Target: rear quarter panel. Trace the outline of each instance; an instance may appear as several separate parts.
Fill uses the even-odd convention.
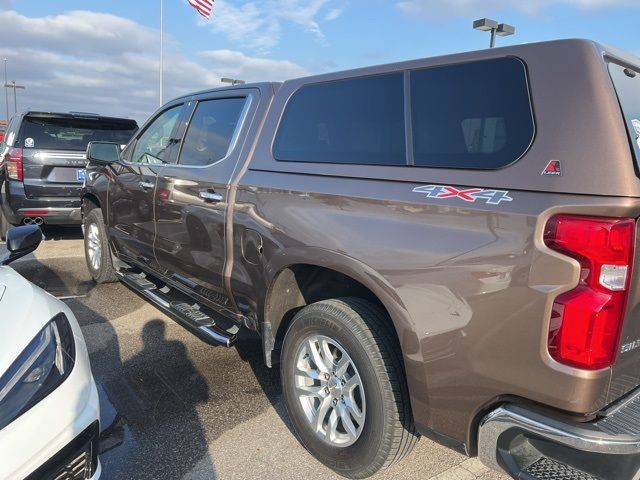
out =
[[[342,270],[373,290],[389,311],[401,343],[415,419],[420,424],[466,443],[476,415],[502,398],[513,397],[580,414],[595,412],[607,404],[607,392],[612,376],[611,368],[595,372],[581,371],[558,364],[548,354],[546,344],[550,310],[554,296],[575,286],[579,273],[578,264],[547,249],[542,242],[542,230],[547,218],[555,212],[625,215],[638,213],[640,206],[636,200],[608,199],[514,191],[509,207],[468,204],[459,199],[431,199],[411,191],[420,184],[349,179],[322,179],[314,176],[248,172],[238,192],[234,216],[234,254],[240,259],[242,233],[249,228],[262,236],[264,253],[258,266],[236,261],[231,279],[236,292],[264,292],[279,269],[298,261]]]
[[[285,82],[276,97],[245,174],[241,178],[234,209],[232,290],[256,298],[259,316],[265,305],[260,303],[278,269],[300,261],[335,268],[351,275],[378,295],[391,316],[401,344],[416,423],[472,446],[475,421],[482,412],[507,398],[539,404],[586,418],[638,384],[638,355],[620,355],[614,368],[588,372],[561,365],[550,358],[546,347],[551,307],[555,296],[578,285],[579,263],[545,248],[542,231],[548,218],[555,213],[638,217],[640,189],[620,111],[603,59],[603,48],[589,41],[563,41],[469,53]],[[515,55],[527,64],[537,134],[528,152],[516,163],[496,171],[464,170],[275,162],[270,149],[283,108],[293,92],[306,83],[504,56]],[[453,185],[462,188],[480,187],[507,190],[514,201],[493,205],[465,202],[458,198],[436,199],[412,191],[420,185]],[[622,338],[639,338],[640,287],[635,279]],[[263,238],[263,255],[253,264],[242,260],[242,236],[251,229]],[[550,159],[562,161],[562,176],[541,176]]]

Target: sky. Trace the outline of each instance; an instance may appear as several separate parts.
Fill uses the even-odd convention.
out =
[[[215,0],[211,19],[205,20],[184,0],[164,0],[164,91],[164,101],[194,91],[220,86],[220,77],[238,78],[248,81],[280,81],[312,74],[483,48],[488,45],[488,35],[470,28],[474,18],[488,17],[517,26],[515,36],[498,38],[498,46],[563,38],[590,38],[640,55],[640,0],[264,0]],[[26,87],[18,92],[18,110],[81,111],[133,118],[142,123],[159,107],[160,0],[0,0],[0,59],[7,58],[8,79]],[[0,119],[5,116],[5,95],[0,93]],[[10,92],[10,113],[14,110],[13,96]]]

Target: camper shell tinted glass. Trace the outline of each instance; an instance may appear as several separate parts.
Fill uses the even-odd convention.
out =
[[[286,106],[274,144],[273,153],[277,160],[288,161],[353,164],[402,165],[406,164],[406,152],[404,126],[403,73],[349,79],[304,86],[292,96]]]
[[[494,59],[442,66],[383,75],[353,78],[304,86],[294,93],[287,103],[273,147],[273,154],[276,160],[284,161],[477,169],[497,169],[515,162],[527,151],[534,137],[534,123],[525,65],[516,57]],[[403,88],[405,74],[410,74],[409,89]],[[409,137],[412,143],[408,150],[405,141]]]
[[[640,162],[640,72],[612,63],[609,63],[609,69],[621,107],[627,129],[635,156],[636,163]],[[640,163],[637,167],[640,168]]]
[[[525,68],[521,61],[512,57],[465,63],[443,67],[428,68],[411,72],[411,98],[414,165],[418,166],[473,169],[496,169],[513,163],[523,155],[530,145],[534,135],[534,126]]]

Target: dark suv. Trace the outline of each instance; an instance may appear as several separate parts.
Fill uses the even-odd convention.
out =
[[[79,193],[85,178],[86,152],[87,144],[92,141],[107,141],[125,145],[138,128],[135,120],[107,117],[83,113],[65,113],[35,112],[29,111],[13,117],[8,127],[0,152],[0,238],[4,240],[8,226],[25,223],[48,224],[81,224]]]
[[[279,364],[284,401],[299,439],[317,458],[344,476],[361,479],[400,460],[411,450],[420,432],[521,479],[638,480],[640,461],[640,142],[640,59],[590,41],[572,40],[515,46],[379,66],[269,84],[242,85],[193,94],[172,101],[155,114],[121,153],[115,144],[90,144],[88,155],[91,166],[83,196],[86,258],[95,281],[121,280],[207,342],[231,346],[241,326],[259,333],[266,364]]]

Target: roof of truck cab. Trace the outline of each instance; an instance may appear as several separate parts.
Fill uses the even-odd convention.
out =
[[[235,91],[245,89],[250,89],[271,90],[274,94],[282,84],[282,82],[255,82],[253,83],[247,83],[231,85],[207,89],[194,92],[176,98],[170,101],[172,102],[190,98],[194,96],[204,95],[214,93],[229,91]]]

